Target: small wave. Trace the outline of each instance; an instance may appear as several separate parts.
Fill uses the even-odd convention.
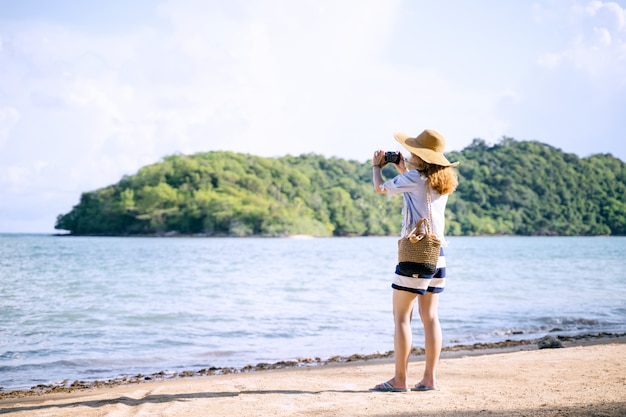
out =
[[[544,318],[545,322],[551,324],[555,325],[570,326],[576,326],[580,325],[585,326],[594,326],[602,324],[598,319],[579,318],[573,317],[551,317],[549,318]]]
[[[476,332],[472,333],[470,328],[468,333],[465,333],[467,337],[458,338],[454,338],[450,341],[457,343],[480,342],[495,342],[505,338],[514,340],[531,339],[544,336],[547,334],[553,334],[567,336],[577,336],[587,334],[609,332],[623,332],[626,326],[622,323],[617,323],[590,318],[574,317],[543,317],[534,320],[530,323],[516,327],[501,327],[481,332]]]
[[[1,354],[0,355],[0,359],[21,359],[25,356],[20,352],[18,352],[8,351]]]

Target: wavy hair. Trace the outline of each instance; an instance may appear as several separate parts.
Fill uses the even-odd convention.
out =
[[[416,169],[421,173],[429,180],[431,187],[442,195],[446,194],[450,194],[455,191],[458,185],[458,176],[455,170],[450,166],[445,166],[430,164],[424,161],[418,156],[412,153],[411,156],[406,162],[408,169]]]

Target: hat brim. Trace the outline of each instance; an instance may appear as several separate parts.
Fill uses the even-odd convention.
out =
[[[459,165],[459,162],[450,162],[444,155],[444,154],[425,147],[416,146],[408,143],[409,140],[413,141],[416,139],[403,133],[394,133],[394,137],[405,149],[421,158],[424,161],[431,164],[442,166],[455,166]]]

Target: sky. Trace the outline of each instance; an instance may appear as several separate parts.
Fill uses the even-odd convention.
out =
[[[606,152],[626,162],[626,1],[530,0],[228,0],[0,0],[0,233],[55,233],[56,216],[69,212],[83,193],[105,187],[169,155],[225,150],[269,157],[313,153],[366,162],[376,149],[400,150],[393,138],[394,131],[415,135],[427,128],[438,130],[447,140],[446,151],[461,150],[477,138],[496,145],[503,137],[543,142],[580,157]]]

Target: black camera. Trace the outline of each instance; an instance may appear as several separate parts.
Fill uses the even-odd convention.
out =
[[[398,164],[401,160],[402,157],[400,153],[396,152],[385,152],[385,163],[391,163]]]

